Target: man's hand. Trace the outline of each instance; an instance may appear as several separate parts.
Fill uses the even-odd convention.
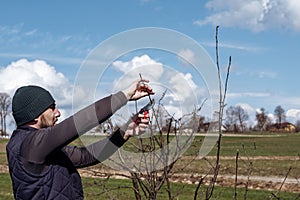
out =
[[[137,100],[148,95],[150,95],[154,94],[153,90],[152,89],[149,85],[145,84],[149,82],[150,81],[146,80],[141,79],[141,80],[136,81],[127,88],[128,89],[123,90],[123,92],[129,101],[133,100]]]
[[[131,120],[131,121],[127,126],[127,127],[125,131],[124,138],[125,140],[130,139],[128,138],[132,136],[136,136],[140,135],[145,132],[149,125],[149,116],[147,113],[146,115],[142,114],[138,114],[138,120],[136,121]]]

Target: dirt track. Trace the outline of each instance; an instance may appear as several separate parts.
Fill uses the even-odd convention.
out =
[[[251,176],[249,180],[248,189],[262,189],[272,191],[276,191],[280,188],[283,181],[285,177],[271,177],[255,176]],[[86,169],[80,169],[79,172],[84,177],[103,177],[101,178],[107,177],[108,174],[113,175],[110,177],[117,178],[126,178],[129,174],[125,173],[108,170]],[[203,175],[197,174],[190,175],[192,174],[177,173],[177,174],[172,175],[171,180],[174,182],[184,183],[191,184],[197,184],[202,176]],[[282,185],[281,191],[291,192],[296,193],[300,193],[300,181],[295,178],[287,178],[284,182],[283,187]],[[227,187],[234,187],[235,183],[235,175],[219,175],[218,180],[216,185]],[[246,176],[239,175],[237,181],[237,187],[244,188],[247,183],[248,177]],[[210,178],[209,176],[204,179],[204,184],[208,186]]]
[[[284,177],[269,177],[255,176],[251,176],[248,186],[249,189],[260,189],[277,191],[280,187],[283,181]],[[113,174],[113,178],[124,178],[128,174],[118,172],[110,171],[106,171],[94,169],[90,170],[91,169],[80,169],[79,171],[82,177],[104,177],[108,174]],[[202,176],[197,174],[192,175],[188,174],[180,173],[181,174],[176,174],[171,177],[171,180],[175,182],[185,183],[192,184],[197,184]],[[289,192],[298,193],[300,192],[300,180],[293,178],[287,178],[282,186],[281,191],[285,191]],[[235,177],[232,175],[219,175],[218,178],[217,185],[222,186],[233,187],[235,183]],[[237,187],[245,188],[247,181],[248,177],[244,176],[238,176]],[[8,173],[8,165],[0,165],[0,173]],[[204,182],[205,185],[209,184],[208,182],[209,178],[208,176]]]
[[[300,161],[300,157],[298,156],[253,156],[249,158],[252,160],[281,160],[279,161],[285,160],[296,161]],[[236,160],[236,157],[234,156],[223,156],[219,158],[222,160]],[[215,156],[205,156],[206,159],[214,159],[217,157]],[[243,160],[247,160],[248,158],[245,156],[240,156],[239,159]]]

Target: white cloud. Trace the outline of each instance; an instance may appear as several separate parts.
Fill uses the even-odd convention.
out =
[[[153,82],[158,81],[161,77],[163,73],[164,69],[163,68],[163,64],[156,61],[152,59],[147,55],[146,55],[139,56],[134,57],[132,60],[126,62],[120,61],[116,61],[111,64],[119,71],[123,72],[124,74],[121,78],[121,79],[116,81],[114,86],[115,90],[119,90],[124,88],[124,86],[128,86],[130,84],[135,80],[139,79],[139,74],[141,74],[142,78],[150,80]]]
[[[294,123],[299,120],[300,120],[300,109],[290,109],[286,112],[286,117],[288,122],[289,121],[293,123]]]
[[[196,100],[202,98],[203,98],[204,94],[206,91],[195,84],[193,77],[191,73],[181,73],[170,67],[164,66],[163,64],[156,61],[152,59],[148,55],[136,56],[131,60],[126,62],[120,61],[116,61],[112,64],[116,69],[124,73],[122,77],[117,81],[115,83],[114,90],[117,91],[128,85],[138,78],[138,74],[141,73],[143,78],[148,79],[151,81],[150,83],[154,90],[159,100],[166,88],[168,92],[165,97],[166,102],[162,102],[166,108],[170,109],[170,113],[175,114],[175,116],[183,115],[181,113],[188,113],[192,112],[196,105]],[[175,103],[177,107],[181,107],[175,113],[173,103]]]
[[[236,106],[239,106],[248,114],[249,118],[247,121],[247,124],[253,126],[256,124],[256,120],[255,117],[256,111],[250,104],[244,103],[237,103]]]
[[[113,64],[112,64],[116,69],[125,73],[131,70],[142,66],[149,65],[155,65],[162,66],[162,64],[152,59],[147,55],[146,55],[139,56],[135,56],[132,60],[127,62],[117,61],[113,62]]]
[[[32,30],[28,31],[24,34],[28,36],[33,36],[37,33],[37,29]]]
[[[72,86],[69,82],[67,78],[61,73],[56,71],[54,67],[41,60],[28,61],[27,59],[20,59],[19,61],[13,62],[4,68],[0,68],[0,91],[8,93],[12,97],[16,89],[21,86],[28,85],[38,85],[50,91],[50,92],[56,100],[58,106],[66,107],[71,106],[72,100]],[[64,110],[62,113],[66,113]],[[64,118],[65,116],[60,117]]]
[[[235,49],[240,50],[254,52],[260,52],[266,50],[266,48],[260,47],[254,47],[248,44],[246,45],[239,44],[235,43],[231,43],[219,42],[218,45],[220,47],[231,49]],[[216,45],[215,43],[211,42],[202,42],[202,44],[210,47],[215,47]]]
[[[240,76],[242,75],[251,76],[256,78],[267,79],[276,79],[278,76],[278,72],[275,70],[272,71],[267,69],[261,69],[257,70],[242,68],[244,69],[238,68],[235,74]]]
[[[278,77],[276,76],[278,76],[276,72],[266,71],[262,71],[258,72],[259,79],[260,78],[271,78],[274,79]]]
[[[23,28],[24,24],[22,22],[21,24],[17,24],[13,26],[0,26],[0,35],[1,37],[6,36],[7,36],[20,33],[22,28]]]
[[[256,113],[256,109],[253,108],[250,104],[244,103],[238,103],[237,106],[239,106],[243,108],[248,114],[252,113]]]
[[[268,97],[272,95],[269,93],[252,92],[241,92],[239,93],[228,93],[227,96],[232,98],[247,97]]]
[[[84,56],[91,51],[92,41],[89,35],[60,35],[56,36],[48,32],[43,32],[37,29],[28,29],[23,23],[19,23],[12,26],[6,26],[0,25],[0,46],[6,48],[6,53],[0,55],[0,56],[18,58],[16,59],[22,58],[18,55],[26,54],[24,52],[28,55],[27,58],[32,58],[41,57],[45,58],[56,59],[56,61],[67,63],[73,64],[73,60],[76,58],[73,58],[71,63],[69,61],[66,57],[56,56],[57,52],[63,52],[64,55],[68,54],[70,56],[75,55],[76,57],[80,56]],[[82,60],[77,59],[75,64],[80,64]],[[52,55],[54,51],[56,54]]]
[[[196,107],[200,106],[201,102],[200,103],[201,99],[205,98],[209,98],[209,97],[206,90],[202,88],[195,84],[192,74],[188,73],[185,74],[180,72],[175,72],[177,73],[171,73],[171,76],[166,76],[168,80],[168,86],[169,86],[168,90],[172,101],[178,103],[179,107],[178,111],[180,111],[180,113],[175,113],[175,115],[191,113],[195,108]],[[213,111],[209,110],[206,114],[209,115]],[[208,101],[205,107],[210,106],[210,105]]]
[[[280,103],[281,101],[281,103],[289,106],[290,107],[298,108],[299,107],[300,97],[292,97],[285,96],[281,97],[278,97],[278,103]]]
[[[275,114],[269,113],[267,115],[271,122],[274,123],[276,122],[276,117],[273,115]]]
[[[212,11],[213,13],[204,19],[193,22],[198,25],[204,25],[209,24],[225,26],[230,27],[236,26],[254,31],[262,31],[267,29],[278,28],[282,29],[283,28],[292,29],[300,31],[300,1],[296,0],[250,0],[246,1],[242,0],[229,0],[225,1],[221,0],[211,0],[206,3],[206,8]]]
[[[244,110],[245,111],[246,111],[249,116],[249,118],[246,123],[249,125],[247,126],[252,126],[252,127],[256,125],[257,123],[256,117],[256,113],[261,113],[261,109],[259,108],[255,108],[251,105],[247,103],[237,103],[236,106],[241,106]],[[268,117],[272,123],[275,123],[276,119],[273,113],[269,113],[266,111],[265,111]]]
[[[286,112],[286,116],[289,117],[300,118],[300,109],[290,109]]]
[[[188,98],[193,96],[196,91],[197,87],[193,81],[192,79],[192,75],[189,73],[185,74],[181,73],[177,73],[175,76],[171,77],[169,81],[170,85],[172,85],[172,89],[173,89],[175,94],[177,94],[175,99],[182,102],[188,100]]]
[[[178,54],[180,62],[182,62],[184,64],[187,62],[194,63],[195,61],[195,54],[192,50],[188,49],[184,49],[180,51],[179,52]]]

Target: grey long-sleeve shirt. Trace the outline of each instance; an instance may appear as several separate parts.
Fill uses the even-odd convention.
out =
[[[54,154],[56,150],[62,149],[71,160],[75,167],[84,167],[96,164],[106,159],[116,151],[121,146],[126,142],[123,138],[124,133],[119,129],[114,132],[111,136],[85,147],[74,147],[66,146],[84,133],[107,119],[120,108],[128,102],[125,96],[121,91],[117,93],[106,97],[83,109],[55,126],[37,130],[35,128],[29,136],[25,138],[21,146],[20,152],[24,166],[29,171],[35,173],[40,173],[47,169],[47,158]]]

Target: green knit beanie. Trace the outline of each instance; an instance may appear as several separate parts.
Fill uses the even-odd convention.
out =
[[[38,86],[30,85],[28,86],[24,86],[19,88],[15,93],[12,100],[12,106],[13,116],[16,122],[17,126],[24,125],[24,124],[33,120],[39,116],[41,114],[48,108],[53,104],[56,102],[48,91]]]

